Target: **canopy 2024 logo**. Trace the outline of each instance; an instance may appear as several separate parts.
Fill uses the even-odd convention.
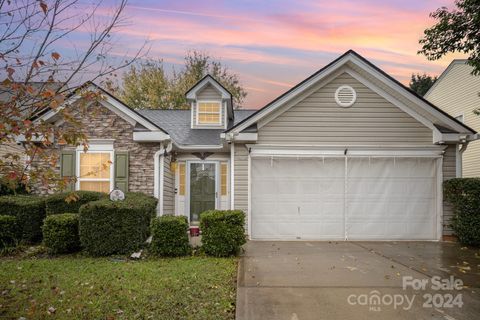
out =
[[[430,279],[416,279],[410,276],[404,276],[402,279],[402,288],[404,291],[410,289],[419,293],[407,294],[383,294],[375,289],[367,294],[352,294],[347,297],[347,302],[351,305],[367,306],[370,311],[381,311],[383,307],[388,307],[396,309],[410,310],[417,299],[421,299],[422,306],[425,308],[461,308],[463,304],[462,294],[457,292],[463,289],[463,283],[461,279],[457,279],[452,276],[450,278],[444,279],[436,275]],[[430,291],[421,295],[419,291]]]

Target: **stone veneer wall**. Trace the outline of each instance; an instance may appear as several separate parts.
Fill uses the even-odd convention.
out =
[[[138,143],[133,141],[133,132],[134,126],[104,106],[97,104],[92,104],[85,111],[73,111],[74,118],[81,122],[83,131],[87,134],[89,140],[96,139],[114,139],[114,147],[115,151],[129,151],[129,191],[136,192],[142,192],[153,196],[154,184],[154,155],[160,148],[160,143]],[[59,155],[62,149],[75,149],[75,147],[69,146],[61,146],[57,145],[51,150]],[[43,187],[37,186],[37,193],[45,194],[48,191]],[[60,161],[58,161],[56,167],[58,173],[60,169]],[[36,165],[45,165],[40,163],[36,163]]]

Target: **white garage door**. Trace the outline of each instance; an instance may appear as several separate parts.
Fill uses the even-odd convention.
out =
[[[376,158],[372,157],[346,158],[325,157],[321,158],[252,158],[251,223],[251,233],[253,239],[290,239],[347,240],[436,239],[436,160],[429,158]]]

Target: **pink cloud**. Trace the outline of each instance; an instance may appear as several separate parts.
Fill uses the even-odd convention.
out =
[[[419,2],[407,1],[401,2],[359,1],[325,1],[297,0],[294,4],[278,1],[270,9],[260,2],[254,11],[247,4],[232,6],[228,3],[213,1],[192,2],[188,1],[154,4],[130,5],[125,12],[131,23],[117,31],[119,42],[124,43],[125,47],[138,46],[146,37],[151,40],[150,56],[177,64],[181,63],[186,50],[196,49],[207,52],[220,59],[241,75],[244,85],[250,90],[246,105],[258,107],[305,76],[312,73],[348,49],[354,49],[406,84],[412,72],[440,73],[452,58],[431,63],[417,53],[420,47],[418,41],[424,30],[434,22],[427,15],[442,5],[452,5],[453,1],[444,0]],[[254,68],[258,65],[264,66],[262,75]],[[106,14],[108,8],[102,8]],[[285,73],[288,67],[291,73]]]

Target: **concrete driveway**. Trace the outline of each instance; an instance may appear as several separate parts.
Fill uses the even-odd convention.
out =
[[[250,241],[246,245],[239,269],[237,297],[237,319],[274,319],[278,320],[337,319],[442,319],[448,320],[473,319],[480,319],[480,256],[478,250],[464,248],[454,243],[422,242],[262,242]],[[449,279],[449,288],[437,289],[443,279]],[[459,289],[459,280],[463,281],[464,287]],[[408,286],[403,288],[404,281]]]

